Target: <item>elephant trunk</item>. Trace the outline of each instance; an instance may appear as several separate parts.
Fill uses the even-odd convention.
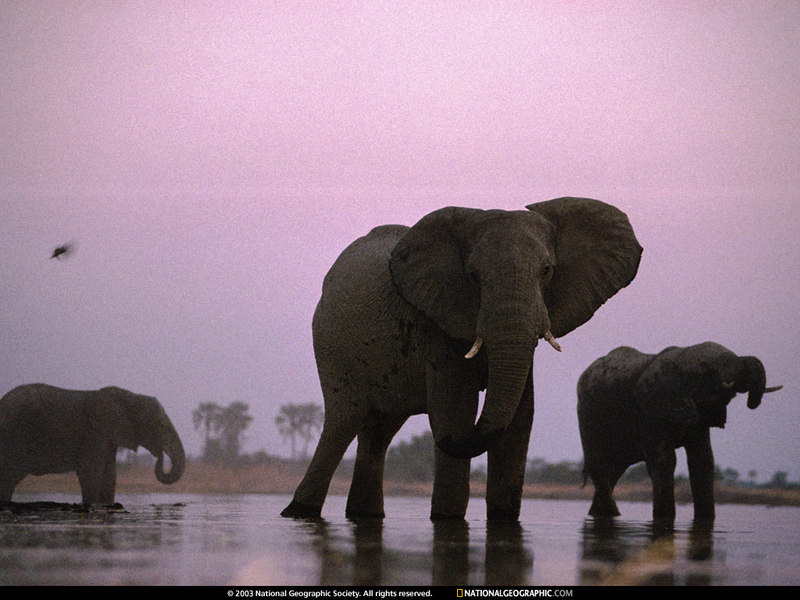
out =
[[[186,461],[184,449],[180,439],[175,431],[169,431],[165,436],[163,448],[163,452],[158,454],[155,469],[155,475],[158,481],[165,484],[171,484],[177,482],[184,472]],[[164,454],[168,456],[171,463],[171,468],[167,474],[163,468]]]
[[[479,455],[488,450],[496,439],[506,430],[515,414],[524,390],[532,363],[536,340],[532,344],[524,342],[518,343],[503,342],[496,346],[490,342],[486,343],[487,356],[489,365],[488,381],[483,410],[477,422],[465,436],[459,439],[445,438],[436,442],[445,453],[456,458],[471,458]]]
[[[763,365],[758,358],[751,356],[745,356],[740,358],[739,375],[737,389],[738,392],[748,392],[747,406],[751,409],[757,408],[760,404],[766,388],[766,373]]]
[[[784,386],[766,387],[766,376],[764,367],[762,363],[757,357],[749,356],[744,356],[739,359],[740,362],[738,384],[736,390],[738,392],[748,392],[747,406],[751,409],[757,408],[760,404],[764,394],[774,392],[780,390]]]

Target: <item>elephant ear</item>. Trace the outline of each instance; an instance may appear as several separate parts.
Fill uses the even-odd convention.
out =
[[[544,300],[548,310],[552,332],[555,337],[561,337],[586,322],[603,303],[632,281],[638,270],[642,249],[636,238],[632,227],[625,213],[610,205],[594,199],[565,197],[529,205],[528,209],[543,216],[555,226],[557,231],[555,243],[556,266],[552,279],[545,291]]]
[[[112,386],[104,388],[99,391],[95,400],[95,409],[92,419],[92,423],[99,432],[106,437],[110,437],[119,447],[125,447],[134,450],[138,447],[135,423],[129,401],[131,393],[124,389]]]
[[[469,217],[482,211],[467,208],[447,207],[426,215],[403,236],[392,251],[389,266],[393,281],[403,298],[432,319],[450,336],[469,341],[474,341],[478,311],[480,303],[479,290],[468,278],[463,261],[464,237],[464,224]]]

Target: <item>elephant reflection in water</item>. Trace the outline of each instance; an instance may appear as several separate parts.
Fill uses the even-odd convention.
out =
[[[346,541],[339,539],[326,521],[322,520],[311,523],[312,546],[320,562],[320,586],[343,585],[367,586],[384,585],[431,585],[462,586],[474,584],[493,585],[528,585],[533,563],[532,555],[523,545],[524,530],[518,522],[487,522],[485,547],[484,582],[474,581],[481,569],[470,561],[470,526],[465,520],[436,520],[433,525],[433,539],[430,553],[391,550],[384,547],[384,526],[382,518],[358,519],[350,523],[353,547],[348,549]]]
[[[613,585],[617,586],[664,585],[712,585],[713,531],[710,521],[695,520],[685,535],[686,543],[685,558],[676,553],[676,542],[679,547],[684,541],[684,534],[656,520],[646,527],[621,523],[611,518],[594,518],[584,523],[581,567],[580,571],[581,585]]]

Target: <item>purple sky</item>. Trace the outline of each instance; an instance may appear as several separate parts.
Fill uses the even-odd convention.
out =
[[[0,4],[0,390],[35,381],[82,389],[114,384],[160,397],[192,454],[200,453],[201,435],[192,428],[191,412],[200,402],[247,402],[254,417],[244,449],[288,454],[273,422],[280,404],[321,400],[311,346],[311,318],[327,268],[347,244],[379,223],[410,223],[446,204],[515,210],[533,201],[566,195],[590,196],[615,204],[628,214],[645,249],[638,277],[581,328],[562,339],[562,355],[542,345],[535,360],[537,410],[530,456],[556,460],[581,460],[574,394],[577,377],[593,359],[624,343],[648,352],[710,340],[764,360],[770,383],[786,386],[752,413],[735,399],[726,430],[712,432],[717,462],[767,479],[778,469],[800,479],[799,329],[800,279],[800,4],[792,2],[292,2],[43,2],[6,0]],[[74,240],[78,249],[67,261],[48,260],[53,247]],[[405,440],[427,428],[426,417],[413,417],[398,437]]]

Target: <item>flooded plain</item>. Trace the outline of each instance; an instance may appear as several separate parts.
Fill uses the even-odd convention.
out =
[[[714,528],[693,527],[690,506],[678,506],[678,515],[672,531],[657,530],[649,520],[649,504],[619,502],[622,517],[600,523],[586,516],[587,501],[524,500],[519,524],[486,523],[483,498],[472,498],[466,521],[433,523],[428,519],[429,499],[387,497],[385,519],[353,522],[344,519],[344,497],[329,496],[320,521],[294,521],[278,516],[290,498],[282,495],[201,495],[197,494],[119,494],[120,509],[68,510],[48,505],[25,511],[0,510],[0,585],[376,586],[472,586],[495,585],[555,586],[602,585],[800,585],[800,508],[733,505],[720,505]],[[75,502],[74,497],[28,493],[14,497],[18,503],[46,501]]]

